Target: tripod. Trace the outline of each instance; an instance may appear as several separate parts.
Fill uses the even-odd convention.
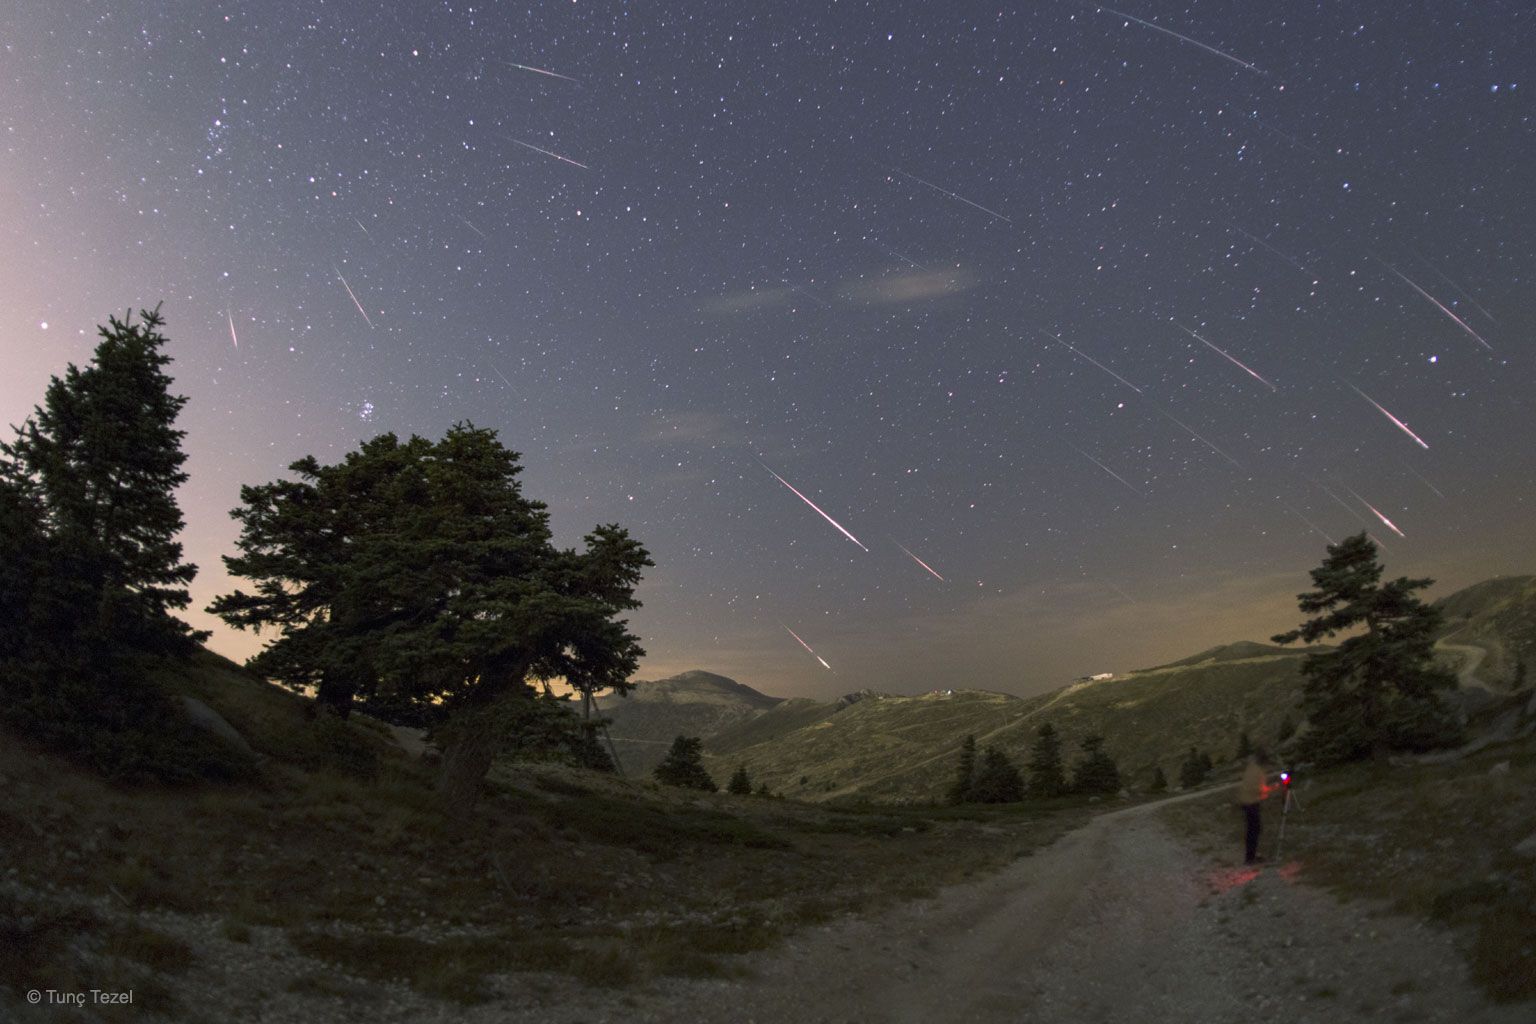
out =
[[[1299,812],[1302,808],[1291,791],[1289,774],[1285,772],[1282,776],[1282,783],[1284,790],[1284,799],[1282,813],[1282,822],[1279,830],[1274,858],[1277,864],[1280,860],[1284,840],[1286,823],[1289,809],[1294,802]]]

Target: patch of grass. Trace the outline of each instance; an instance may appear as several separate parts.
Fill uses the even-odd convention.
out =
[[[106,933],[105,951],[109,956],[134,961],[154,971],[164,973],[179,973],[189,968],[195,958],[194,950],[185,942],[175,937],[137,923],[126,923],[113,928]]]
[[[622,800],[589,792],[578,799],[569,799],[548,805],[536,804],[528,810],[543,817],[551,824],[572,831],[587,841],[639,850],[661,861],[679,856],[681,844],[700,846],[735,846],[768,850],[781,850],[789,847],[786,841],[745,818],[702,808],[670,810],[651,802],[633,799]]]

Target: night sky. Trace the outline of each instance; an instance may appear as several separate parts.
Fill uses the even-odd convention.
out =
[[[493,427],[523,456],[525,492],[549,503],[559,542],[573,546],[594,523],[620,521],[653,552],[634,625],[648,651],[642,678],[705,667],[782,696],[970,686],[1030,694],[1092,672],[1138,668],[1232,639],[1263,639],[1300,621],[1294,600],[1326,542],[1368,527],[1391,573],[1439,577],[1435,594],[1499,573],[1533,571],[1536,288],[1536,10],[1527,2],[1123,2],[1115,12],[1067,0],[1013,5],[845,3],[8,3],[0,14],[0,419],[19,424],[66,361],[87,362],[106,314],[163,301],[192,477],[181,493],[196,609],[230,587],[219,558],[233,551],[238,486],[272,480],[306,453],[328,462],[382,431],[437,437],[458,419]],[[196,612],[218,651],[243,659],[262,642]]]

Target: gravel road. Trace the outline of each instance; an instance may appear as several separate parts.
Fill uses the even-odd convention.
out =
[[[779,951],[756,958],[756,977],[746,982],[674,984],[626,1009],[626,1020],[801,1024],[805,1022],[1043,1022],[1075,1024],[1281,1020],[1294,1024],[1376,1021],[1529,1024],[1536,1016],[1534,1007],[1490,1007],[1468,982],[1451,936],[1420,923],[1375,912],[1361,904],[1345,905],[1296,881],[1296,864],[1252,869],[1204,860],[1167,831],[1149,805],[1105,815],[998,875],[873,919],[850,921],[801,935]]]

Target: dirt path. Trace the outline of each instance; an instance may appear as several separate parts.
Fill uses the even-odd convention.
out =
[[[627,1020],[801,1024],[805,1022],[1048,1022],[1059,1024],[1169,1021],[1190,1024],[1272,1019],[1304,1024],[1374,1019],[1408,1022],[1530,1022],[1533,1008],[1490,1008],[1468,983],[1450,937],[1423,924],[1344,905],[1295,881],[1296,864],[1256,870],[1202,860],[1144,807],[1108,814],[998,875],[872,919],[850,921],[799,936],[783,949],[755,958],[753,978],[736,982],[674,983],[631,1001],[621,1016]]]
[[[1473,687],[1493,691],[1493,687],[1479,678],[1476,673],[1487,653],[1486,649],[1477,646],[1449,643],[1442,639],[1434,646],[1440,650],[1459,652],[1464,655],[1464,659],[1457,672],[1459,684],[1462,688]]]

